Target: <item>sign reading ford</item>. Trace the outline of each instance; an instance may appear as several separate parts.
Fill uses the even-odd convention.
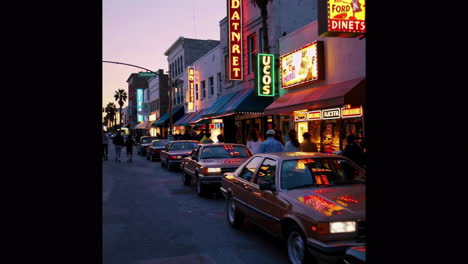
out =
[[[365,15],[366,5],[365,0],[326,0],[318,2],[318,34],[322,37],[350,37],[363,36],[366,32],[366,26]]]

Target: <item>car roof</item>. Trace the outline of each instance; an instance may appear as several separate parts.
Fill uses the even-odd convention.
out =
[[[241,146],[246,147],[245,145],[237,143],[228,143],[222,142],[224,143],[209,143],[199,144],[202,146],[222,146],[226,145]]]
[[[175,141],[171,141],[171,143],[182,142],[186,142],[199,143],[199,141],[195,140],[173,140]]]
[[[253,156],[261,156],[279,159],[280,160],[298,159],[309,158],[346,158],[344,157],[339,155],[333,154],[329,154],[317,152],[279,152],[275,153],[258,153]]]

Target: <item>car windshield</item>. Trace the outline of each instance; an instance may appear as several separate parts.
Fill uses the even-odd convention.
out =
[[[230,158],[249,158],[250,154],[246,148],[242,146],[224,145],[220,145],[222,146],[209,146],[204,148],[201,155],[201,159],[205,159]]]
[[[281,177],[281,188],[286,190],[301,188],[305,188],[313,186],[320,187],[326,187],[336,185],[340,185],[360,183],[365,183],[365,174],[359,169],[345,159],[333,158],[307,158],[303,159],[287,160],[282,162]]]
[[[168,142],[164,140],[160,140],[158,141],[153,141],[152,146],[156,147],[157,146],[165,146],[167,143]]]
[[[169,150],[193,150],[197,145],[197,143],[193,142],[174,142],[171,146]]]
[[[142,138],[141,141],[142,144],[150,143],[152,141],[156,139],[157,138],[151,137],[144,137],[146,138]]]

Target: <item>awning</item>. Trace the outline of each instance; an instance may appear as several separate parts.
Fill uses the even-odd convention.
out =
[[[204,118],[208,118],[214,116],[216,116],[216,114],[220,108],[224,106],[231,98],[239,94],[237,93],[239,92],[235,92],[221,96],[219,99],[216,99],[215,103],[206,109],[205,114],[204,114],[200,117]]]
[[[135,126],[134,129],[147,129],[148,121],[143,121],[145,122],[142,122]]]
[[[336,106],[340,106],[346,104],[362,105],[365,101],[365,77],[362,77],[339,83],[322,86],[308,89],[296,92],[288,93],[280,97],[267,107],[264,112],[265,115],[278,114],[287,114],[297,110],[306,109],[317,109]]]
[[[202,121],[203,121],[202,116],[203,115],[208,112],[206,108],[201,110],[197,112],[196,111],[196,115],[194,115],[192,119],[187,122],[190,124],[197,124]]]
[[[229,115],[239,113],[263,113],[265,108],[273,102],[273,97],[266,97],[258,96],[254,89],[242,89],[242,90],[235,92],[233,96],[210,117],[216,117]]]
[[[198,113],[196,112],[189,112],[191,113],[187,113],[183,116],[177,120],[178,121],[174,123],[174,126],[185,126],[189,124],[188,122]]]
[[[156,121],[155,119],[154,121],[150,121],[147,126],[148,129],[152,127],[153,123],[157,122]]]
[[[155,122],[154,122],[152,126],[154,127],[157,126],[167,126],[170,118],[169,111],[168,111]],[[184,112],[184,106],[180,106],[173,109],[172,110],[172,115],[173,123],[177,121],[179,118],[183,116]]]

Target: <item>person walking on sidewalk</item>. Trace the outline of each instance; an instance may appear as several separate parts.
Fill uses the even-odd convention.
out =
[[[258,154],[259,153],[269,153],[280,152],[284,152],[285,150],[284,146],[277,140],[273,137],[275,137],[275,130],[271,129],[267,131],[267,139],[263,142],[260,145]]]
[[[132,158],[134,142],[131,136],[129,135],[126,140],[125,143],[127,158],[127,162],[132,162]]]
[[[102,152],[103,150],[103,156],[104,160],[107,160],[108,158],[108,150],[109,138],[107,134],[107,131],[103,131],[102,136],[102,143],[103,147]]]
[[[115,155],[116,153],[115,161],[117,162],[121,162],[121,158],[120,160],[122,146],[124,145],[124,140],[123,136],[122,136],[120,131],[118,131],[116,136],[113,138],[113,142],[115,149]]]

